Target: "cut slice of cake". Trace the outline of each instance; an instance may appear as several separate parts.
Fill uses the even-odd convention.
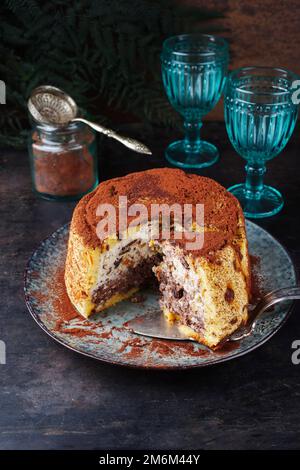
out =
[[[153,270],[158,281],[161,294],[161,307],[166,317],[171,321],[177,320],[186,331],[187,335],[212,348],[216,347],[248,319],[248,307],[250,291],[250,268],[244,218],[238,201],[220,185],[211,179],[185,173],[181,170],[165,168],[136,173],[104,182],[92,193],[84,197],[75,208],[71,225],[65,274],[66,288],[71,301],[80,314],[87,317],[129,297],[151,278]],[[201,203],[204,207],[204,221],[200,229],[204,232],[203,245],[197,249],[188,249],[183,239],[176,239],[173,222],[170,239],[166,239],[159,235],[157,239],[151,238],[154,219],[139,217],[138,223],[131,225],[136,217],[128,216],[127,225],[120,228],[117,222],[114,230],[99,238],[99,221],[104,220],[99,215],[99,205],[108,204],[120,210],[120,196],[127,197],[128,206],[139,204],[150,210],[153,204],[180,205]]]
[[[192,337],[198,341],[211,347],[215,347],[229,336],[242,324],[246,323],[248,316],[248,304],[249,300],[247,284],[247,277],[243,274],[248,272],[247,252],[245,258],[241,258],[235,247],[228,245],[214,253],[214,259],[209,259],[203,256],[194,256],[189,253],[185,253],[181,247],[172,245],[169,241],[164,241],[159,248],[163,255],[163,260],[158,266],[153,268],[158,279],[161,293],[160,304],[165,316],[171,321],[178,320],[187,336]],[[242,223],[235,242],[245,253],[245,234]]]

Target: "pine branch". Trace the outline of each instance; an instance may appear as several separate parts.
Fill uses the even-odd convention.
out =
[[[223,15],[223,12],[210,11],[178,4],[177,0],[121,0],[80,0],[69,2],[62,0],[53,0],[49,2],[39,2],[35,0],[5,0],[1,6],[0,55],[1,53],[0,77],[7,85],[7,103],[5,112],[0,113],[0,142],[16,146],[24,145],[26,140],[26,131],[29,127],[26,102],[33,88],[41,84],[51,84],[62,88],[76,100],[81,109],[88,111],[90,117],[105,121],[105,109],[111,108],[127,113],[144,122],[173,126],[177,126],[179,118],[168,102],[161,83],[159,54],[163,40],[170,35],[194,30],[206,32],[220,28],[219,23],[213,22]]]

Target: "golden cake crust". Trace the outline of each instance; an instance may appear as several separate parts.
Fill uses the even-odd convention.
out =
[[[213,256],[214,252],[229,244],[234,240],[240,221],[243,216],[241,208],[235,197],[219,184],[212,179],[192,174],[188,174],[178,169],[162,168],[133,173],[126,176],[109,180],[101,183],[96,190],[81,199],[74,212],[72,222],[72,228],[82,239],[86,245],[93,248],[101,246],[103,240],[99,240],[96,231],[97,224],[100,219],[96,215],[96,211],[99,204],[108,203],[118,207],[119,196],[127,196],[129,205],[136,203],[143,203],[148,209],[152,203],[164,204],[192,204],[193,208],[200,203],[204,204],[204,225],[215,229],[205,233],[204,244],[200,250],[193,250],[194,256]],[[130,216],[127,223],[131,221]]]

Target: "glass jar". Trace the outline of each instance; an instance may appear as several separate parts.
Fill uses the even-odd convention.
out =
[[[80,198],[87,193],[93,190],[97,186],[98,182],[97,154],[96,149],[96,140],[94,131],[84,124],[79,122],[74,122],[65,127],[55,127],[43,124],[36,124],[31,134],[29,145],[29,152],[32,178],[34,191],[37,195],[48,199],[63,200],[75,200]]]

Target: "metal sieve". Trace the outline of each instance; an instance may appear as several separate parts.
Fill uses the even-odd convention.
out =
[[[40,86],[34,89],[28,101],[28,109],[35,121],[45,124],[56,126],[64,126],[72,122],[82,122],[89,126],[98,132],[103,134],[118,141],[127,147],[139,153],[151,155],[152,153],[150,149],[142,143],[134,139],[120,135],[113,130],[79,117],[76,117],[78,110],[77,106],[74,100],[61,89],[51,86]]]

